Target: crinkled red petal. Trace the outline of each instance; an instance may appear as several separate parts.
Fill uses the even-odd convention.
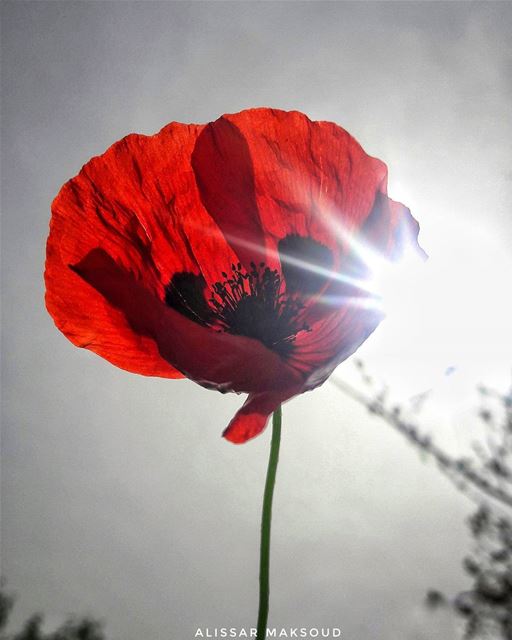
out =
[[[383,192],[378,191],[376,195],[374,205],[370,214],[359,232],[359,237],[363,245],[371,249],[381,257],[394,261],[399,260],[407,249],[416,252],[419,257],[426,257],[425,253],[418,243],[419,225],[412,215],[409,209],[402,204],[391,199]]]
[[[261,224],[256,192],[253,163],[247,142],[236,126],[223,117],[206,126],[198,137],[192,157],[192,164],[202,202],[236,252],[243,265],[250,271],[250,263],[263,261],[274,267],[269,261],[266,250],[266,231]]]
[[[290,364],[303,372],[307,377],[305,388],[310,389],[322,383],[340,363],[354,353],[357,349],[376,328],[384,316],[378,300],[365,287],[365,282],[370,272],[370,267],[358,253],[358,246],[375,253],[383,259],[398,260],[408,248],[424,258],[425,254],[418,244],[419,225],[406,207],[389,199],[386,194],[378,191],[372,211],[355,237],[355,248],[348,256],[342,266],[341,274],[348,276],[347,280],[333,280],[328,290],[320,298],[315,307],[309,309],[306,318],[311,324],[311,331],[299,333],[295,341],[295,348],[290,359]],[[339,307],[333,311],[333,305]]]
[[[406,250],[410,250],[421,258],[426,258],[426,254],[418,243],[419,224],[413,217],[407,207],[390,199],[384,191],[378,191],[371,211],[361,227],[352,237],[352,247],[343,258],[338,273],[338,277],[333,277],[329,284],[308,306],[304,317],[306,322],[311,325],[320,319],[325,318],[337,303],[342,310],[346,305],[372,309],[373,303],[373,296],[367,288],[368,281],[376,264],[365,263],[365,255],[369,254],[384,260],[395,261],[400,260]]]
[[[250,394],[244,404],[235,415],[223,433],[223,437],[235,444],[242,444],[260,434],[266,427],[270,416],[275,409],[281,404],[293,396],[301,392],[304,388],[295,388],[279,393],[268,393]]]
[[[183,377],[173,365],[163,359],[152,339],[135,334],[120,311],[112,308],[107,300],[86,285],[68,266],[80,262],[90,251],[100,248],[111,256],[150,291],[162,299],[165,286],[176,272],[202,273],[208,286],[218,280],[220,271],[228,269],[237,258],[221,232],[201,203],[190,163],[191,154],[202,126],[173,123],[154,136],[131,135],[116,143],[102,155],[89,161],[77,176],[64,185],[53,203],[45,274],[47,307],[57,326],[75,345],[87,347],[121,368],[141,374],[168,377]]]
[[[329,122],[314,122],[301,113],[262,108],[224,116],[209,125],[199,136],[194,156],[208,158],[209,162],[193,162],[202,196],[207,200],[210,213],[229,238],[238,235],[234,224],[240,224],[238,232],[243,244],[248,242],[265,245],[267,262],[276,267],[277,242],[290,234],[310,237],[333,251],[334,268],[338,268],[345,246],[344,237],[358,229],[369,214],[377,191],[386,177],[386,167],[382,162],[367,155],[358,143],[341,127]],[[236,221],[227,214],[225,207],[215,204],[218,197],[223,204],[227,199],[221,195],[226,189],[238,203]],[[237,139],[238,152],[235,158],[244,157],[242,162],[231,165],[229,154],[232,139]],[[219,175],[230,169],[228,185]]]
[[[47,261],[45,276],[47,290],[46,297],[46,305],[57,326],[74,345],[89,349],[120,368],[143,375],[173,378],[183,378],[183,374],[161,356],[155,341],[151,336],[135,332],[122,311],[113,307],[111,303],[98,292],[91,287],[61,259],[59,249],[54,237],[48,242]]]
[[[375,329],[383,318],[382,312],[365,301],[351,300],[340,310],[332,311],[329,315],[316,322],[312,327],[310,332],[303,332],[298,335],[295,342],[295,348],[289,364],[305,375],[304,390],[312,389],[323,383],[340,363],[353,354]]]
[[[187,377],[208,388],[214,388],[224,392],[263,392],[301,386],[303,378],[275,353],[256,340],[210,329],[202,326],[167,306],[103,251],[98,249],[91,252],[73,268],[88,288],[93,289],[107,301],[110,307],[121,312],[135,334],[152,339],[156,345],[161,356]]]

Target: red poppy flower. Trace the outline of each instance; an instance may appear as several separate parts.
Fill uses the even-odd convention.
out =
[[[284,400],[322,384],[338,364],[352,354],[376,327],[382,316],[364,285],[368,270],[359,246],[390,259],[398,256],[407,242],[415,245],[419,227],[406,208],[386,196],[386,165],[368,155],[346,131],[330,122],[313,122],[301,113],[261,108],[224,116],[206,125],[169,124],[154,136],[131,134],[85,165],[77,176],[64,185],[53,203],[45,274],[47,307],[58,328],[77,346],[88,348],[123,369],[145,375],[173,378],[187,377],[208,388],[250,394],[223,434],[232,442],[241,443],[263,431],[270,413]]]

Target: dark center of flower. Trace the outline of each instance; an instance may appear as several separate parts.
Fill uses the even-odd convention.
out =
[[[187,272],[176,273],[165,289],[165,302],[170,307],[203,326],[233,334],[257,339],[269,348],[284,356],[290,355],[297,333],[310,330],[303,320],[304,298],[320,291],[328,281],[334,258],[328,248],[312,239],[293,234],[280,240],[278,247],[283,276],[276,270],[272,270],[262,261],[258,266],[251,262],[249,272],[240,263],[232,265],[230,274],[221,273],[223,279],[213,284],[209,292],[202,276]]]
[[[204,326],[209,326],[212,313],[212,311],[204,295],[206,285],[204,277],[188,272],[175,273],[168,285],[165,288],[165,301],[167,305],[192,320]]]
[[[311,295],[318,292],[329,279],[329,273],[333,266],[333,256],[331,251],[323,245],[308,237],[292,234],[286,236],[278,242],[278,249],[283,273],[286,283],[287,293],[294,293],[298,292]]]
[[[284,292],[283,282],[277,270],[272,270],[262,262],[258,265],[251,263],[251,269],[248,273],[240,264],[232,265],[231,274],[221,273],[223,280],[214,283],[207,299],[205,295],[206,284],[202,276],[189,273],[176,273],[165,289],[165,300],[167,305],[202,325],[236,335],[242,335],[259,340],[269,348],[284,356],[288,355],[293,349],[293,343],[298,332],[309,329],[301,319],[301,313],[304,307],[301,296]]]

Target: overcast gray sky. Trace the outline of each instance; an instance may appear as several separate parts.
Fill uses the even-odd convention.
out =
[[[39,609],[47,614],[50,626],[60,623],[69,612],[90,612],[104,619],[115,640],[189,640],[197,628],[255,624],[260,506],[270,433],[238,448],[220,439],[220,434],[242,399],[205,390],[190,382],[144,378],[121,371],[89,352],[74,348],[55,328],[44,307],[42,277],[50,204],[57,191],[86,161],[129,132],[154,133],[169,121],[206,122],[253,105],[301,110],[314,119],[334,120],[353,134],[371,154],[382,158],[390,167],[390,195],[407,203],[422,225],[421,241],[431,256],[431,281],[408,315],[379,329],[362,351],[369,364],[394,383],[398,394],[423,390],[447,365],[456,364],[462,373],[432,409],[452,446],[466,446],[464,428],[475,408],[471,388],[477,378],[503,384],[512,358],[508,336],[512,319],[508,291],[511,272],[512,9],[512,3],[184,2],[38,2],[2,3],[3,95],[2,120],[3,304],[2,572],[19,596],[15,621]],[[456,636],[448,620],[426,617],[420,604],[431,585],[453,592],[466,584],[460,565],[466,539],[463,520],[472,507],[394,433],[328,384],[285,405],[283,442],[274,513],[270,626],[340,626],[344,640],[444,639]],[[347,361],[336,375],[350,377],[353,365]]]

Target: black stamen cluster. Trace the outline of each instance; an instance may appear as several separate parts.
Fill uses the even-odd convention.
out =
[[[236,335],[241,335],[257,339],[269,348],[284,356],[291,353],[297,333],[302,330],[309,331],[309,327],[300,320],[304,306],[300,293],[286,291],[285,283],[277,270],[272,270],[262,262],[258,266],[252,262],[248,273],[240,263],[232,265],[231,274],[221,272],[223,280],[213,284],[209,299],[206,282],[202,276],[188,272],[177,272],[165,288],[165,301],[168,306],[201,325]]]
[[[209,323],[229,333],[258,339],[269,348],[284,356],[290,353],[297,333],[302,330],[309,330],[308,326],[299,320],[304,306],[299,296],[285,294],[282,280],[277,270],[272,270],[263,263],[257,264],[250,262],[251,271],[246,272],[240,263],[232,265],[232,275],[222,272],[223,281],[216,282],[212,288],[212,296],[209,300],[212,312]]]

